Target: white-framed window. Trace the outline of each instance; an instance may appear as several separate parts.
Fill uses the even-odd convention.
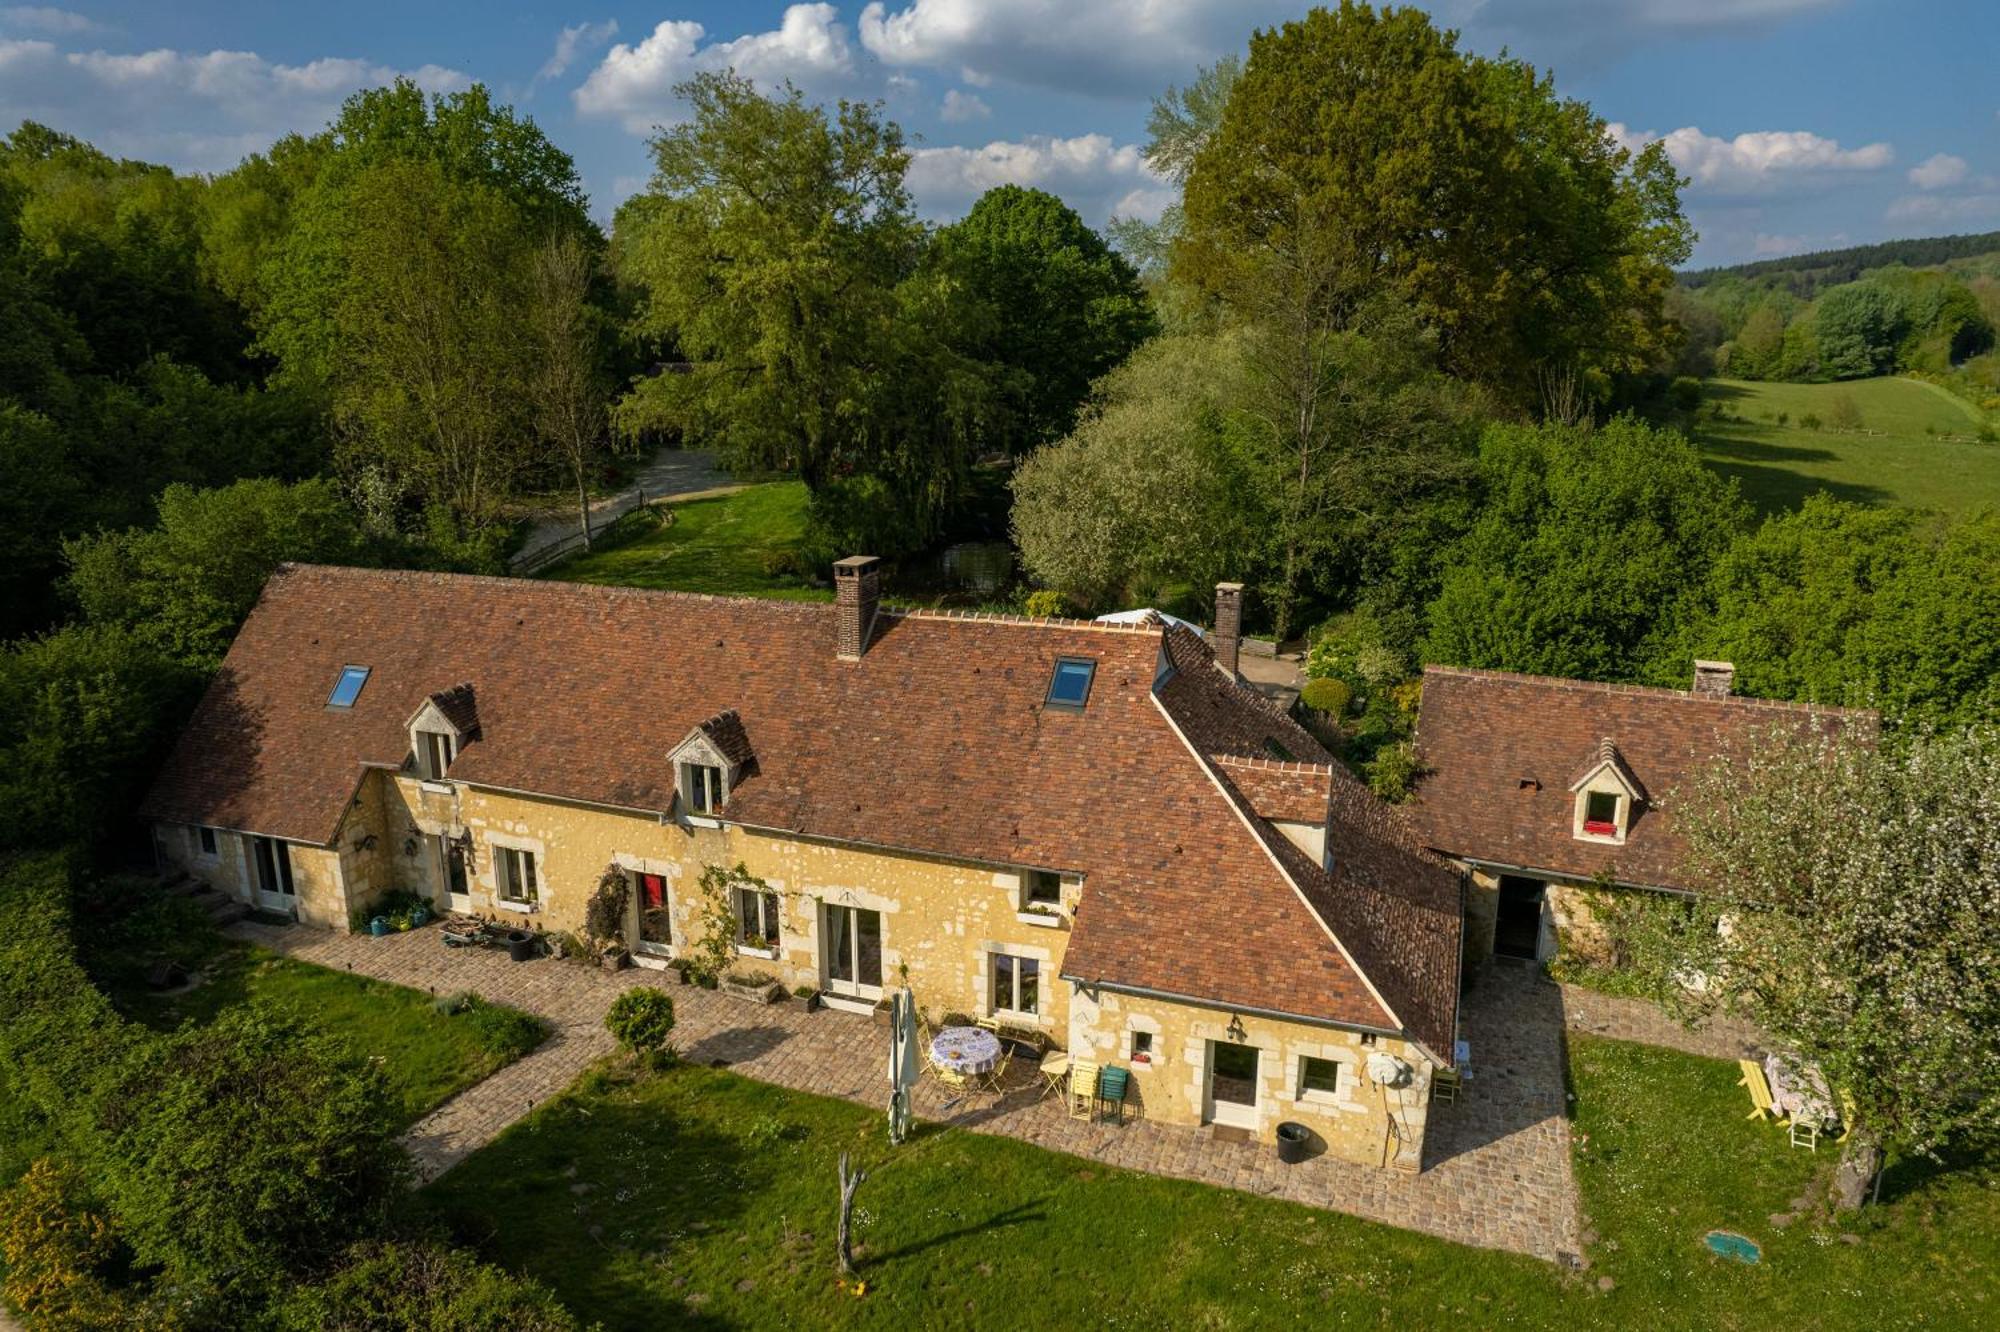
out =
[[[435,838],[446,881],[447,893],[454,897],[467,896],[469,889],[466,857],[464,843],[440,833]]]
[[[1040,965],[1039,960],[1001,953],[991,955],[991,999],[993,1012],[1034,1016],[1039,1014],[1039,977]]]
[[[780,941],[780,914],[778,893],[740,886],[735,889],[737,925],[737,942],[740,947],[761,952],[777,949]]]
[[[415,733],[415,751],[419,775],[425,780],[436,781],[443,780],[455,755],[454,739],[447,733],[420,730]]]
[[[1307,1056],[1300,1059],[1298,1079],[1298,1100],[1337,1100],[1340,1084],[1340,1065],[1336,1060]]]
[[[1130,1057],[1134,1063],[1150,1063],[1154,1054],[1154,1032],[1135,1030],[1130,1033],[1131,1047]]]
[[[1577,834],[1581,839],[1618,840],[1624,836],[1626,797],[1615,791],[1600,789],[1587,789],[1579,793],[1578,825]]]
[[[718,812],[725,798],[723,770],[714,765],[689,763],[682,765],[682,788],[689,812],[704,815],[713,815]]]
[[[219,856],[217,830],[209,826],[201,826],[196,829],[198,853],[205,858],[215,858]]]
[[[539,899],[539,877],[535,852],[509,847],[494,847],[494,852],[498,893],[501,901],[524,906],[537,903]]]

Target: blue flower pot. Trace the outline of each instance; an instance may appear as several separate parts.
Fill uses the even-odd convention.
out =
[[[409,913],[410,924],[412,928],[417,928],[426,924],[430,918],[430,912],[423,906],[416,906],[411,909]]]
[[[369,933],[375,937],[382,937],[391,931],[386,917],[377,916],[369,921]]]

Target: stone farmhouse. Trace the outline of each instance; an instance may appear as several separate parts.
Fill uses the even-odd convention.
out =
[[[1874,736],[1877,714],[1736,696],[1729,662],[1696,661],[1692,690],[1684,691],[1434,666],[1425,670],[1416,744],[1425,776],[1410,812],[1424,844],[1466,870],[1465,950],[1469,967],[1493,956],[1545,962],[1562,946],[1601,962],[1608,944],[1590,908],[1598,893],[1625,891],[1692,893],[1711,887],[1693,881],[1684,865],[1686,846],[1674,829],[1673,800],[1702,769],[1738,761],[1755,746],[1846,728]]]
[[[699,937],[704,870],[741,865],[757,880],[728,903],[740,963],[864,1013],[905,982],[932,1018],[958,1011],[1040,1031],[1075,1055],[1130,1068],[1144,1114],[1172,1124],[1216,1124],[1270,1139],[1281,1120],[1306,1123],[1339,1159],[1408,1170],[1420,1167],[1433,1072],[1452,1060],[1461,966],[1461,877],[1291,719],[1240,683],[1240,587],[1222,585],[1213,645],[1183,625],[1086,623],[883,609],[877,561],[859,556],[837,564],[835,604],[798,604],[480,577],[288,565],[273,576],[144,805],[161,859],[251,904],[337,929],[388,890],[416,891],[446,909],[574,932],[608,867],[628,877],[627,944],[640,961],[662,965]]]
[[[1381,803],[1308,732],[1239,677],[1241,586],[1220,585],[1213,638],[1156,616],[1120,624],[883,609],[877,560],[858,556],[836,564],[832,606],[480,577],[288,565],[273,576],[144,805],[160,860],[254,906],[338,930],[390,890],[414,892],[445,910],[573,932],[607,873],[626,877],[625,942],[640,965],[664,966],[704,935],[704,871],[744,867],[724,904],[739,965],[863,1014],[907,982],[925,1013],[987,1015],[1082,1057],[1129,1068],[1148,1117],[1272,1137],[1280,1121],[1304,1122],[1341,1160],[1407,1170],[1420,1168],[1433,1075],[1454,1061],[1462,974],[1494,956],[1533,960],[1600,945],[1588,905],[1597,891],[1689,892],[1672,797],[1701,766],[1728,762],[1778,733],[1876,726],[1875,715],[1735,697],[1727,664],[1699,663],[1691,692],[1435,667],[1426,670],[1418,726],[1419,796],[1402,808]]]

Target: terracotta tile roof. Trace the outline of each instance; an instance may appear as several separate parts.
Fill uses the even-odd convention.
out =
[[[1407,982],[1357,974],[1355,963],[1428,971],[1446,955],[1428,920],[1352,888],[1367,868],[1407,875],[1392,846],[1349,848],[1326,884],[1295,885],[1275,835],[1211,766],[1213,756],[1266,757],[1273,742],[1307,763],[1328,762],[1308,733],[1215,670],[1208,647],[1186,630],[885,611],[861,660],[836,660],[836,607],[430,573],[287,567],[273,577],[144,805],[145,815],[325,844],[333,839],[366,767],[400,767],[409,750],[405,722],[441,676],[474,685],[482,741],[456,757],[454,781],[656,813],[672,809],[671,753],[695,727],[757,761],[732,787],[723,817],[753,827],[985,863],[1063,869],[1086,879],[1064,971],[1085,979],[1323,1020],[1396,1029],[1375,993],[1406,995]],[[1098,664],[1089,703],[1081,712],[1042,707],[1056,658],[1086,657]],[[330,711],[322,702],[343,663],[367,664],[371,675],[354,708]],[[1404,997],[1394,1014],[1423,1040],[1449,1039],[1431,1010]],[[1419,896],[1405,883],[1386,894],[1407,904]],[[1178,667],[1154,690],[1163,660]],[[1378,837],[1356,819],[1353,838]]]
[[[448,721],[459,731],[461,738],[475,738],[478,733],[478,719],[474,686],[469,681],[448,690],[431,694],[428,699]]]
[[[1323,826],[1327,821],[1334,770],[1332,766],[1240,757],[1224,754],[1215,760],[1232,786],[1242,794],[1253,811],[1263,819]]]
[[[695,728],[703,733],[720,754],[732,764],[743,765],[753,761],[754,754],[740,715],[735,708],[730,708],[701,723]]]
[[[1773,729],[1878,729],[1876,713],[1722,695],[1432,666],[1425,671],[1416,750],[1426,773],[1419,785],[1415,823],[1427,845],[1456,857],[1580,878],[1606,874],[1619,883],[1696,890],[1682,868],[1684,845],[1673,830],[1672,800],[1696,773],[1765,742]],[[1574,795],[1570,785],[1581,765],[1594,770],[1607,742],[1645,799],[1634,806],[1624,844],[1577,840],[1573,835]]]

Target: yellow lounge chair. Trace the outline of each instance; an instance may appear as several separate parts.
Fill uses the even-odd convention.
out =
[[[1738,1084],[1748,1089],[1753,1108],[1745,1118],[1758,1119],[1777,1116],[1770,1087],[1762,1067],[1755,1060],[1738,1060],[1741,1075]]]

